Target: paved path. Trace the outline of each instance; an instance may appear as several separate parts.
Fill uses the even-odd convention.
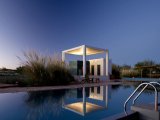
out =
[[[21,92],[36,91],[38,91],[51,90],[66,89],[76,88],[85,87],[89,87],[103,85],[118,85],[123,83],[121,82],[104,82],[102,83],[97,83],[83,84],[70,85],[58,86],[50,86],[36,87],[12,87],[4,88],[0,88],[0,93],[6,93]]]
[[[17,85],[13,84],[6,84],[0,83],[0,90],[2,88],[15,87]]]

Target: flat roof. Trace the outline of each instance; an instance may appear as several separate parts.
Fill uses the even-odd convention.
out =
[[[103,53],[109,50],[107,49],[103,49],[90,46],[86,45],[80,45],[82,46],[75,47],[67,50],[61,51],[68,54],[81,55],[83,55],[83,47],[85,46],[86,48],[86,55],[90,55]]]

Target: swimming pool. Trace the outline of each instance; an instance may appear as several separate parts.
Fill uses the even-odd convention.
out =
[[[160,78],[122,78],[122,80],[135,81],[143,81],[146,82],[144,81],[152,82],[150,81],[154,82],[152,81],[156,82],[160,82]]]
[[[58,120],[64,120],[68,119],[73,120],[77,119],[78,120],[82,119],[83,120],[97,120],[105,118],[113,115],[119,113],[123,112],[123,105],[128,96],[132,93],[136,86],[132,85],[104,85],[102,86],[77,88],[77,89],[55,90],[49,91],[27,92],[10,93],[6,93],[0,94],[0,119],[3,120]],[[154,102],[154,92],[150,91],[147,92],[143,93],[137,102],[142,103]]]

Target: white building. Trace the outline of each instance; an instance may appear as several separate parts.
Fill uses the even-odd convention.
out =
[[[82,68],[83,78],[87,73],[87,67],[86,63],[87,59],[86,57],[90,55],[92,55],[104,53],[106,57],[98,59],[94,59],[88,60],[90,64],[89,69],[90,67],[89,75],[94,77],[95,76],[100,78],[100,80],[109,80],[109,76],[111,75],[111,61],[109,59],[109,53],[108,49],[104,49],[92,47],[87,45],[83,45],[81,46],[80,46],[66,50],[62,51],[62,60],[65,62],[66,57],[65,54],[70,54],[83,56],[83,63]],[[78,77],[76,76],[75,76],[76,78]]]

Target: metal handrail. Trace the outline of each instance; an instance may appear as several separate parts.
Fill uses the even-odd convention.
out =
[[[144,86],[144,87],[138,94],[134,99],[132,103],[134,105],[136,100],[141,94],[148,86],[148,84]]]
[[[134,105],[137,99],[145,89],[145,88],[149,86],[147,84],[141,91],[140,93],[139,91],[139,93],[134,99],[132,103]],[[150,82],[148,83],[155,84],[156,84],[160,86],[160,83],[156,82]]]
[[[124,111],[127,116],[126,106],[128,102],[137,91],[141,86],[145,85],[144,89],[149,85],[153,87],[155,91],[155,108],[156,112],[158,109],[157,105],[158,107],[158,94],[157,90],[154,85],[153,85],[150,83],[141,83],[134,91],[128,98],[125,102],[124,105]],[[146,87],[146,85],[147,85],[147,86]],[[143,92],[143,91],[142,90],[142,92]]]
[[[156,82],[149,82],[152,84],[156,84],[160,86],[160,83]]]

